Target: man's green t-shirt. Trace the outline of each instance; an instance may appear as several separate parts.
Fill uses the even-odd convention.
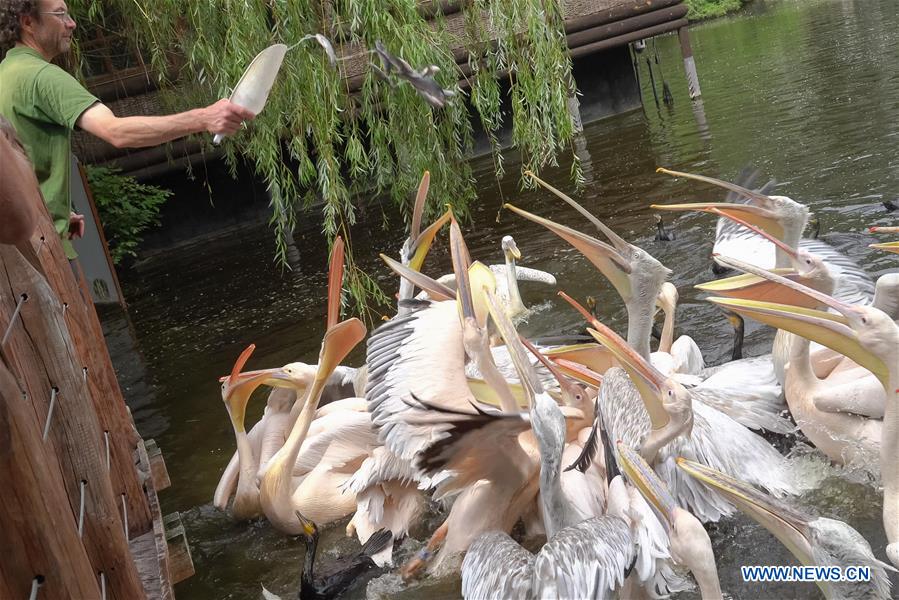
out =
[[[35,49],[16,47],[9,50],[0,65],[0,113],[9,120],[17,132],[34,167],[44,198],[57,230],[63,238],[63,242],[67,255],[71,258],[77,255],[66,237],[71,209],[70,180],[71,133],[81,113],[99,100],[61,68],[47,61]]]

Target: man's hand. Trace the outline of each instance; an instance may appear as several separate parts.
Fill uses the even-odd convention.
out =
[[[256,116],[252,112],[232,102],[228,99],[222,99],[204,109],[204,122],[207,131],[214,134],[234,135],[240,127],[243,121],[251,120]]]
[[[83,237],[85,229],[85,219],[83,215],[72,212],[71,211],[69,221],[68,236],[68,240],[79,239]]]

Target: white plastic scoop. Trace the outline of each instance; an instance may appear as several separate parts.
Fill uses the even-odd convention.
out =
[[[263,110],[288,48],[285,44],[278,43],[270,46],[258,53],[243,74],[234,89],[230,97],[232,102],[251,111],[257,115]],[[217,145],[222,141],[224,135],[216,134],[213,139],[213,143]]]

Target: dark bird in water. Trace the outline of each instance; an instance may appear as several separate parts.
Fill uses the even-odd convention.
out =
[[[303,600],[334,598],[343,592],[363,574],[377,568],[371,556],[384,549],[392,538],[392,533],[384,528],[373,533],[357,554],[336,559],[327,570],[314,573],[314,565],[319,537],[319,527],[297,511],[297,516],[303,527],[302,535],[306,546],[306,552],[299,593],[299,598]]]
[[[672,230],[666,228],[661,215],[656,213],[654,216],[656,220],[657,232],[654,239],[658,241],[674,241],[676,238],[676,233]]]
[[[456,94],[453,90],[443,88],[433,77],[441,70],[435,65],[430,65],[418,70],[414,69],[407,61],[388,52],[380,41],[376,41],[375,48],[372,52],[378,55],[382,63],[380,68],[373,63],[372,67],[383,79],[390,81],[391,74],[406,81],[434,108],[441,108],[446,104],[447,100]]]
[[[734,330],[734,336],[731,360],[733,361],[740,360],[744,357],[742,351],[744,339],[744,319],[738,314],[728,310],[726,313],[726,317],[731,324]]]
[[[895,210],[899,209],[899,204],[894,200],[883,200],[882,205],[886,210],[887,212],[891,212]]]
[[[807,228],[811,230],[811,234],[809,237],[812,239],[818,239],[820,235],[821,226],[821,222],[819,218],[816,214],[811,214],[808,220]]]

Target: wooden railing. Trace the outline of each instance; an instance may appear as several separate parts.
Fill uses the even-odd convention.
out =
[[[119,387],[90,295],[65,255],[47,210],[40,206],[41,217],[38,230],[29,242],[17,246],[0,245],[0,433],[0,481],[4,482],[4,496],[0,504],[0,598],[172,598],[173,594],[165,532],[156,495],[157,482],[168,481],[163,462],[152,466],[143,441],[137,433]],[[193,566],[177,565],[176,572],[191,575]]]

